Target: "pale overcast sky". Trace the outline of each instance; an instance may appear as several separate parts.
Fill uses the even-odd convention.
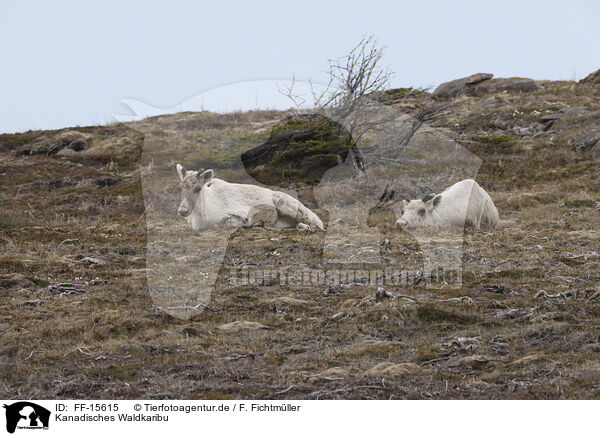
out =
[[[264,79],[291,79],[324,81],[328,58],[342,56],[366,34],[374,34],[387,49],[385,60],[395,73],[391,86],[435,86],[442,82],[477,72],[491,72],[498,77],[523,76],[538,79],[579,79],[600,67],[600,2],[595,0],[545,1],[504,0],[500,2],[470,1],[376,1],[372,0],[331,2],[306,0],[291,2],[254,0],[250,2],[217,1],[205,2],[99,1],[95,3],[76,1],[0,1],[0,132],[96,124],[114,121],[113,114],[130,113],[121,100],[134,99],[159,108],[169,108],[212,89],[205,109],[224,110],[211,104],[219,99],[219,91],[213,89],[241,82],[261,81],[253,99],[247,91],[234,106],[280,106],[281,99],[264,95]]]

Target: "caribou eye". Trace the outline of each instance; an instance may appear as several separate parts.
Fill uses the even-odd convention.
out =
[[[193,190],[194,193],[197,193],[201,191],[201,187],[195,187]]]
[[[421,208],[420,210],[419,208],[418,215],[422,217],[425,216],[426,212],[425,208]]]

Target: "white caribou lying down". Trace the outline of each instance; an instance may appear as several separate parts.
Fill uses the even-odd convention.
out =
[[[296,199],[285,193],[253,185],[229,183],[223,180],[213,177],[214,171],[210,169],[202,172],[194,171],[187,171],[178,163],[176,167],[182,183],[182,200],[178,208],[178,215],[185,217],[193,230],[202,230],[214,227],[243,227],[263,225],[267,227],[278,228],[296,227],[300,230],[312,231],[316,228],[323,230],[323,224],[317,215]]]
[[[462,226],[468,226],[477,228],[484,227],[494,227],[498,225],[499,219],[499,214],[489,194],[475,181],[471,179],[466,179],[455,184],[448,188],[440,194],[429,194],[420,200],[402,201],[402,216],[395,225],[412,227],[421,226],[435,226],[439,227]]]

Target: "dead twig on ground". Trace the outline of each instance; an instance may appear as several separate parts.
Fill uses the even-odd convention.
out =
[[[291,390],[297,386],[294,385],[292,385],[287,388],[281,391],[279,391],[272,394],[274,395],[278,395],[289,392]]]
[[[29,359],[35,354],[33,353],[44,353],[47,351],[45,350],[32,350],[30,354],[25,358],[22,360],[25,361]]]
[[[423,366],[439,362],[448,360],[451,358],[455,355],[455,352],[454,352],[442,357],[433,359],[423,362],[422,362],[419,364]]]
[[[408,300],[416,301],[416,298],[409,296],[397,293],[390,292],[380,287],[380,288],[377,289],[376,294],[376,301],[381,301],[386,298],[390,298],[394,299],[401,298],[410,299]]]
[[[71,283],[55,283],[50,285],[45,289],[40,290],[39,292],[48,292],[52,295],[61,297],[65,295],[82,294],[87,293],[87,290],[77,287],[83,284]]]
[[[258,355],[259,357],[263,355],[263,353],[255,353],[249,352],[251,353],[243,354],[234,354],[230,356],[225,357],[224,359],[230,361],[236,361],[245,358],[250,358],[254,360]]]
[[[594,206],[593,210],[600,210],[600,202],[595,200],[596,199],[591,198],[587,192],[585,191],[583,191],[584,195],[593,202],[595,203],[595,208]]]
[[[564,297],[565,299],[569,299],[576,298],[577,296],[577,292],[573,290],[574,291],[561,292],[557,294],[548,294],[545,290],[541,290],[533,297],[536,298],[557,298]]]
[[[207,309],[214,312],[218,312],[222,309],[218,307],[212,307],[203,303],[199,303],[194,306],[170,306],[165,308],[165,309],[170,310],[197,310],[201,307],[205,309]]]
[[[519,263],[519,261],[515,259],[507,259],[497,264],[493,267],[494,269],[506,263],[511,262]]]
[[[473,304],[474,302],[472,298],[467,296],[463,296],[459,297],[444,299],[434,299],[434,301],[439,302],[446,302],[461,301],[465,301],[470,304]]]
[[[82,244],[79,239],[75,238],[69,238],[71,239],[66,239],[59,243],[58,246],[59,247],[63,245],[64,244],[76,243],[80,246],[82,246]]]

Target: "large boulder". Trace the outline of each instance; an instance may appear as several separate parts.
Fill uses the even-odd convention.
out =
[[[76,154],[76,153],[87,149],[92,136],[75,130],[67,130],[52,136],[43,136],[30,143],[17,148],[15,151],[16,156],[43,154],[47,155],[58,154],[66,154],[60,152],[64,149],[67,149]]]
[[[543,116],[541,120],[546,130],[553,126],[555,122],[564,120],[580,122],[580,121],[589,119],[600,118],[600,111],[592,111],[585,107],[565,107],[555,112]]]
[[[493,74],[485,73],[478,73],[470,76],[443,83],[438,86],[432,94],[433,98],[444,99],[454,98],[468,93],[469,90],[479,83],[492,79]]]
[[[579,83],[585,84],[600,85],[600,70],[597,70],[579,81]]]
[[[557,111],[542,117],[542,122],[546,122],[553,121],[565,118],[588,117],[592,112],[586,107],[564,107]]]
[[[571,142],[571,145],[575,151],[579,151],[584,152],[590,151],[594,156],[599,157],[600,155],[600,130],[593,130],[579,136]]]
[[[507,91],[510,92],[530,92],[535,91],[541,88],[533,79],[516,77],[511,78],[503,78],[493,79],[479,83],[471,89],[467,90],[469,94],[482,95]]]
[[[467,95],[471,96],[475,95],[479,96],[494,93],[505,92],[531,92],[541,88],[533,79],[516,77],[508,78],[499,78],[493,79],[493,74],[483,73],[479,73],[467,77],[444,83],[438,86],[432,94],[433,97],[439,99],[449,99],[458,97],[462,95]]]
[[[265,142],[247,151],[240,156],[247,173],[260,183],[271,186],[276,186],[289,189],[298,186],[314,186],[318,184],[325,173],[330,169],[337,166],[339,158],[344,162],[351,151],[354,151],[357,166],[362,168],[362,162],[357,148],[349,131],[339,123],[323,115],[311,113],[295,115],[286,118],[271,130],[271,134]]]

